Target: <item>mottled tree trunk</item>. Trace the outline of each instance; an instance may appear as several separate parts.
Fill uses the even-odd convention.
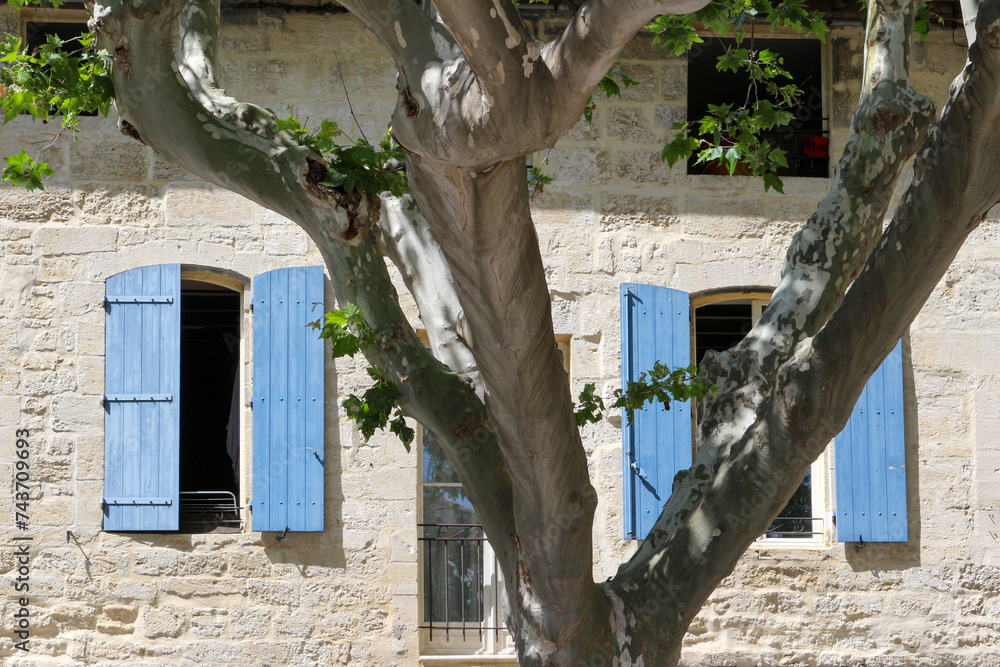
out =
[[[675,665],[687,628],[709,595],[792,495],[809,466],[845,422],[866,381],[915,316],[971,229],[1000,197],[1000,110],[999,1],[967,4],[978,14],[968,66],[956,81],[947,108],[924,142],[933,108],[909,86],[907,74],[914,5],[910,0],[870,3],[866,29],[865,85],[830,192],[790,245],[780,284],[765,315],[739,345],[707,359],[704,371],[720,392],[702,403],[699,447],[693,467],[675,479],[674,493],[635,556],[608,582],[592,581],[592,528],[596,502],[559,352],[554,343],[548,291],[528,201],[523,155],[550,146],[577,121],[594,87],[632,36],[658,13],[693,11],[706,0],[674,3],[648,0],[589,0],[553,43],[534,40],[509,1],[437,0],[433,5],[389,0],[341,0],[382,41],[399,68],[400,99],[392,124],[405,150],[413,198],[348,194],[320,184],[328,166],[324,158],[276,131],[273,112],[226,97],[214,80],[219,5],[208,0],[116,0],[95,7],[94,25],[104,46],[117,55],[114,77],[119,112],[140,137],[170,161],[294,220],[321,250],[339,299],[359,304],[379,343],[364,352],[400,387],[402,408],[434,432],[454,464],[498,557],[507,588],[510,627],[522,666]],[[397,264],[428,328],[434,354],[425,350],[399,307],[384,258]],[[921,144],[913,181],[886,232],[882,228],[891,192],[905,162]]]

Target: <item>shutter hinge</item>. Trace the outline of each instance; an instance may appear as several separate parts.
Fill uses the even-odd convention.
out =
[[[139,295],[135,296],[127,296],[105,297],[103,303],[105,307],[111,304],[171,304],[175,301],[173,296],[157,295]]]
[[[106,394],[102,396],[102,401],[106,407],[110,403],[127,403],[150,402],[173,402],[173,394]]]
[[[102,507],[115,506],[172,506],[172,498],[102,498]]]

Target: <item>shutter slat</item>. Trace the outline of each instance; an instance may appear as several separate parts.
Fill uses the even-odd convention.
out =
[[[104,402],[105,420],[105,456],[104,469],[105,475],[104,492],[107,497],[123,495],[124,483],[124,410],[114,408],[110,403]],[[111,392],[113,387],[124,388],[124,351],[125,347],[124,310],[112,312],[113,308],[107,308],[106,317],[105,392]],[[105,531],[121,529],[121,512],[112,517],[107,505],[103,506]],[[123,291],[125,277],[120,274],[106,280],[106,291],[109,296]]]
[[[885,382],[886,412],[886,443],[894,443],[886,448],[887,542],[904,542],[908,541],[906,489],[905,440],[905,418],[903,388],[903,376],[902,343],[900,342],[883,364],[887,378],[895,378],[899,380]]]
[[[835,439],[835,455],[837,540],[844,542],[904,542],[908,540],[905,477],[905,432],[902,379],[902,345],[901,341],[868,381],[844,429]]]
[[[160,399],[178,395],[180,376],[180,264],[139,268],[110,277],[106,283],[105,482],[105,499],[130,499],[132,503],[105,503],[105,530],[177,530],[179,526],[179,402]],[[127,302],[122,295],[140,296]],[[154,294],[156,299],[140,297]]]
[[[135,409],[124,410],[123,440],[124,446],[123,495],[129,497],[140,497],[141,439],[141,420],[140,407],[135,405]],[[120,304],[125,314],[124,386],[123,391],[141,393],[142,330],[142,305],[129,306]],[[140,510],[136,507],[124,507],[122,511],[125,524],[135,530],[142,530],[147,528],[140,519]],[[143,268],[125,275],[126,291],[132,294],[138,293],[141,288]]]
[[[303,502],[305,481],[304,458],[305,446],[288,448],[287,482],[288,510],[288,525],[305,525],[305,516]],[[304,364],[298,364],[288,360],[288,393],[287,400],[288,422],[288,438],[290,443],[305,442],[305,415],[302,404],[302,396],[304,392],[305,371]],[[305,272],[291,271],[288,276],[287,301],[288,323],[299,322],[308,323],[307,313],[303,305],[305,298]],[[307,331],[316,337],[317,332],[305,326],[289,326],[287,332],[289,350],[304,350],[307,343],[306,338]]]
[[[160,471],[158,483],[160,488],[173,490],[171,507],[162,506],[157,509],[157,525],[176,525],[179,529],[180,457],[180,401],[173,401],[173,407],[151,406],[158,418],[157,428],[162,443],[177,443],[171,447],[161,447],[155,460]],[[158,307],[159,331],[164,340],[176,341],[176,344],[165,345],[161,348],[160,361],[160,377],[165,380],[169,377],[169,382],[163,382],[164,386],[169,385],[171,394],[179,397],[181,356],[181,307],[180,300],[181,268],[179,264],[161,266],[161,285],[170,285],[174,296],[172,306]]]
[[[324,345],[317,332],[306,325],[322,315],[322,310],[311,311],[314,300],[322,304],[323,272],[321,267],[297,267],[272,271],[257,277],[254,286],[254,432],[253,529],[261,531],[319,531],[323,529],[323,385]]]
[[[253,358],[253,484],[252,520],[254,526],[271,524],[269,497],[269,472],[268,463],[271,457],[270,442],[271,402],[267,400],[271,393],[271,367],[269,361],[272,344],[268,318],[271,293],[271,274],[263,274],[254,279]]]
[[[140,448],[139,491],[137,498],[153,497],[158,485],[159,465],[159,450]],[[154,308],[139,308],[140,320],[140,337],[142,350],[150,350],[159,343],[160,335],[160,313]],[[149,402],[138,405],[140,442],[154,442],[160,437],[158,405]],[[137,392],[156,391],[160,385],[160,355],[141,354],[140,362],[140,375]],[[159,271],[147,271],[143,277],[141,289],[144,295],[161,294]],[[154,530],[160,517],[151,513],[140,513],[139,521],[141,530]]]
[[[305,508],[305,531],[322,531],[324,519],[324,494],[325,472],[324,467],[325,453],[324,449],[325,377],[324,369],[327,357],[323,340],[319,339],[315,330],[306,328],[306,344],[310,359],[318,358],[319,363],[306,363],[304,396],[306,428],[305,432],[307,445],[304,451],[305,487],[306,492],[303,501]],[[312,267],[311,276],[306,282],[306,320],[319,319],[324,313],[325,290],[323,272],[320,267]]]
[[[690,467],[692,458],[691,421],[690,401],[682,403],[672,403],[668,411],[662,404],[650,404],[636,414],[633,424],[623,418],[623,467],[625,474],[624,493],[625,539],[645,538],[670,495],[673,479],[678,471]],[[690,307],[688,294],[674,289],[643,285],[622,284],[621,291],[623,389],[627,382],[637,380],[641,373],[649,371],[657,360],[673,368],[690,366]]]

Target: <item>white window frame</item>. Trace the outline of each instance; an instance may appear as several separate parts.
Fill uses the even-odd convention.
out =
[[[437,665],[497,664],[514,665],[516,661],[514,640],[504,627],[503,604],[504,579],[496,561],[495,554],[484,534],[483,547],[483,619],[479,628],[465,624],[465,638],[462,624],[435,623],[432,628],[425,627],[429,622],[424,618],[426,589],[425,580],[425,550],[423,546],[423,528],[418,528],[417,566],[418,570],[418,590],[419,664],[428,666]],[[424,428],[417,424],[417,509],[418,523],[424,523],[423,492],[425,485],[462,487],[461,483],[425,482],[423,478]],[[555,341],[563,357],[563,363],[572,381],[571,354],[571,336],[557,334]],[[425,331],[417,331],[424,344],[428,344]]]
[[[830,542],[829,533],[832,523],[830,505],[827,501],[827,476],[824,472],[828,469],[825,450],[811,465],[811,497],[813,522],[820,524],[813,527],[814,535],[806,537],[770,537],[766,534],[760,536],[752,545],[757,548],[825,548]],[[772,296],[771,292],[758,289],[752,289],[745,292],[736,290],[715,291],[699,296],[691,295],[691,342],[692,350],[696,350],[696,310],[707,305],[716,304],[749,302],[751,306],[751,326],[755,325]],[[695,429],[692,441],[697,448],[697,415],[693,409],[692,429]]]

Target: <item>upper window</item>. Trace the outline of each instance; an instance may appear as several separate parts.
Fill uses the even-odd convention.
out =
[[[23,44],[26,51],[30,53],[37,49],[47,42],[48,36],[56,36],[64,42],[71,42],[84,33],[89,32],[88,26],[89,14],[85,9],[58,9],[24,8],[21,15]]]
[[[106,282],[105,485],[103,504],[105,530],[209,532],[240,529],[246,517],[240,502],[249,495],[240,482],[247,477],[241,440],[243,415],[247,395],[241,383],[243,294],[240,281],[202,272],[184,272],[177,263],[136,269],[112,276]],[[254,279],[253,495],[252,528],[259,531],[323,530],[323,343],[307,324],[318,317],[312,307],[323,302],[323,272],[318,266],[271,271]]]
[[[901,346],[897,346],[869,381],[843,432],[835,439],[837,540],[842,541],[907,541]],[[686,367],[710,349],[727,349],[742,338],[766,307],[769,294],[749,292],[697,298],[693,305],[689,294],[669,288],[625,283],[621,287],[622,355],[623,383],[636,379],[658,360],[672,367]],[[691,402],[673,403],[668,411],[663,405],[648,405],[623,424],[624,514],[626,539],[643,539],[649,533],[671,493],[674,475],[691,466],[694,444]],[[822,514],[821,465],[814,464],[788,505],[762,536],[770,544],[788,543],[801,546],[810,537],[819,542],[829,531]]]
[[[816,39],[748,39],[739,46],[759,51],[766,49],[779,54],[784,60],[784,67],[793,77],[792,81],[804,92],[793,110],[794,117],[790,124],[765,134],[767,141],[786,152],[788,166],[779,169],[778,176],[827,177],[829,170],[829,127],[824,108],[822,65],[822,44]],[[730,104],[742,106],[753,100],[756,89],[744,72],[720,72],[716,67],[719,57],[736,45],[732,38],[709,38],[688,53],[688,121],[698,121],[707,113],[710,105]],[[728,175],[728,168],[718,161],[698,164],[692,159],[688,166],[688,174]],[[738,164],[734,174],[745,175],[749,172]]]

